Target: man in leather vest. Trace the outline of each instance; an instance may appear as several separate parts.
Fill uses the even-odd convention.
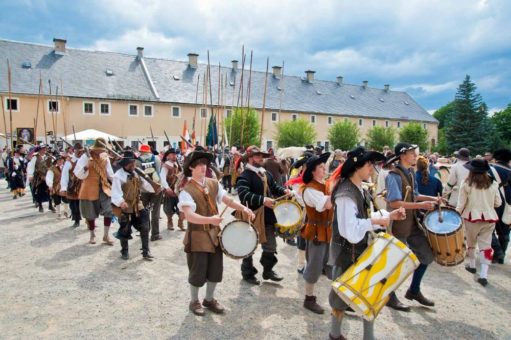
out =
[[[61,218],[61,209],[62,197],[60,193],[60,185],[61,181],[62,167],[64,162],[64,158],[60,155],[55,155],[53,161],[53,166],[49,168],[46,174],[45,180],[48,187],[50,195],[57,213],[57,218]]]
[[[121,258],[125,260],[129,258],[128,240],[132,239],[131,232],[132,234],[131,226],[140,232],[143,259],[147,261],[152,261],[153,257],[150,252],[149,247],[149,215],[147,209],[143,206],[140,195],[142,191],[155,193],[154,189],[146,180],[142,180],[135,171],[135,165],[136,159],[133,151],[124,151],[123,158],[118,161],[120,168],[116,172],[113,178],[112,187],[112,204],[121,210],[117,209],[117,213],[120,226],[118,231],[114,236],[120,240],[121,246]]]
[[[188,281],[190,285],[191,297],[189,308],[195,315],[201,316],[205,315],[204,307],[215,313],[221,314],[225,310],[214,298],[214,293],[217,283],[222,281],[223,269],[223,255],[218,238],[222,217],[218,215],[218,204],[223,203],[230,207],[243,212],[251,219],[255,216],[250,209],[236,202],[229,196],[216,179],[206,178],[206,171],[215,156],[209,153],[200,151],[194,151],[188,155],[183,166],[185,176],[190,177],[179,195],[179,210],[183,212],[188,222],[188,227],[183,241],[187,255],[187,262],[189,270]],[[207,282],[205,298],[201,304],[198,297],[199,289]]]
[[[434,302],[426,298],[420,290],[420,284],[428,266],[433,260],[433,254],[424,231],[422,230],[417,217],[417,210],[426,210],[430,211],[434,209],[436,204],[443,199],[419,194],[415,182],[415,174],[413,168],[416,164],[417,158],[416,150],[418,146],[405,143],[398,143],[395,148],[395,158],[388,163],[398,160],[397,165],[391,170],[385,180],[386,184],[387,193],[386,197],[388,210],[393,209],[402,208],[406,209],[406,220],[394,222],[389,232],[408,246],[417,256],[420,262],[419,267],[415,270],[410,288],[406,293],[405,297],[410,300],[415,300],[421,304],[430,307],[434,306]],[[408,311],[411,309],[400,302],[395,293],[391,293],[387,306],[397,310]]]
[[[77,163],[73,172],[82,182],[78,197],[80,201],[79,205],[81,214],[86,221],[90,232],[90,237],[89,244],[96,244],[95,233],[95,221],[101,214],[104,218],[104,228],[103,243],[109,245],[113,245],[113,241],[109,238],[109,231],[113,215],[111,204],[111,181],[114,175],[108,155],[104,146],[107,142],[102,138],[98,138],[90,150],[90,158],[85,152],[80,158]]]
[[[162,240],[159,229],[159,221],[162,201],[163,197],[161,192],[156,193],[152,192],[144,192],[141,197],[143,204],[149,211],[150,219],[151,241]],[[160,177],[161,163],[160,159],[153,154],[150,146],[146,144],[142,144],[139,148],[140,155],[138,159],[139,166],[155,183],[160,183]]]
[[[329,243],[331,238],[332,230],[333,214],[332,203],[329,193],[325,184],[325,176],[327,172],[325,164],[330,156],[329,151],[318,156],[314,155],[308,159],[305,166],[306,168],[303,174],[303,194],[302,194],[307,216],[305,227],[302,229],[301,236],[306,242],[306,246],[307,262],[303,273],[303,277],[305,281],[305,294],[304,307],[318,314],[323,314],[324,310],[316,301],[316,297],[314,294],[314,286],[320,277],[326,265],[328,258]]]
[[[182,172],[182,168],[177,159],[176,149],[170,147],[165,153],[163,157],[164,162],[161,167],[160,175],[162,188],[164,189],[163,210],[167,217],[167,230],[174,230],[173,221],[173,215],[178,214],[178,227],[181,231],[185,231],[183,224],[182,214],[180,214],[178,207],[178,194],[177,181]]]
[[[388,226],[391,220],[402,220],[406,214],[404,209],[397,209],[389,213],[385,211],[379,212],[371,212],[370,205],[371,198],[369,192],[362,187],[362,182],[369,181],[374,170],[374,163],[385,159],[382,153],[367,151],[362,147],[358,147],[350,151],[341,171],[341,178],[332,193],[333,201],[335,205],[334,219],[332,229],[332,241],[330,245],[329,263],[333,265],[332,278],[335,279],[353,265],[368,246],[369,238],[369,233]],[[347,339],[341,333],[341,327],[344,315],[349,306],[331,288],[329,296],[329,302],[332,309],[331,316],[331,328],[329,336],[331,340]],[[373,322],[363,320],[364,340],[374,340]]]
[[[291,195],[291,191],[281,186],[278,186],[272,176],[262,167],[264,158],[269,157],[269,154],[261,152],[256,146],[251,146],[246,150],[246,155],[248,162],[245,169],[238,178],[236,183],[236,187],[241,203],[247,206],[254,211],[257,209],[256,215],[264,218],[256,218],[255,226],[259,233],[259,238],[263,250],[260,261],[263,267],[263,280],[281,281],[283,278],[279,276],[273,271],[273,267],[277,264],[278,260],[276,256],[277,247],[275,233],[275,228],[276,218],[272,208],[276,201],[270,197],[275,196]],[[255,276],[258,270],[254,267],[252,256],[242,259],[241,271],[244,280],[252,284],[258,285],[260,282]]]
[[[84,152],[83,146],[78,142],[73,145],[73,154],[69,156],[65,162],[62,170],[61,183],[60,185],[61,195],[67,198],[71,212],[71,218],[74,222],[72,226],[74,228],[78,227],[81,219],[81,215],[79,205],[79,200],[78,196],[81,185],[81,180],[74,174],[74,170],[77,164],[78,160]]]

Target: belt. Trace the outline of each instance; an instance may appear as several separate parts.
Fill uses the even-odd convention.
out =
[[[316,225],[327,227],[331,226],[332,222],[333,221],[317,220],[307,220],[305,224]]]
[[[207,224],[209,225],[188,225],[188,229],[191,231],[208,231],[212,229],[216,228],[216,226],[214,226]]]

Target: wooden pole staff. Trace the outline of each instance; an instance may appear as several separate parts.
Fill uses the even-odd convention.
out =
[[[37,128],[39,112],[40,102],[41,98],[42,86],[41,76],[40,79],[38,93],[36,111],[36,116],[34,124],[34,141],[36,145],[37,143]]]
[[[7,58],[8,76],[8,88],[9,108],[10,128],[11,140],[9,148],[13,148],[13,127],[12,108],[12,95],[11,91],[12,81],[12,77],[10,64],[8,59]]]
[[[63,93],[64,93],[63,89],[62,80],[60,80],[61,90],[61,111],[63,123],[64,134],[64,138],[67,142],[67,122],[64,110],[64,98]]]
[[[7,125],[5,113],[4,102],[4,97],[2,96],[0,96],[1,101],[2,111],[4,126],[4,133],[5,141],[7,148],[9,145],[9,143],[7,131]]]
[[[268,74],[269,64],[269,57],[267,57],[267,61],[265,79],[264,86],[263,103],[262,108],[261,119],[260,136],[259,134],[261,149],[263,146],[263,140],[262,138],[263,130],[266,105],[267,85]]]
[[[196,89],[195,102],[194,110],[194,114],[192,124],[192,134],[194,137],[192,141],[195,145],[196,133],[196,119],[198,100],[198,92],[200,80],[200,74],[198,74]],[[169,148],[170,146],[170,141],[168,141],[169,143]]]
[[[55,128],[55,123],[54,118],[55,114],[55,110],[57,103],[55,105],[51,105],[51,111],[52,125],[53,129],[52,136],[55,144],[56,141],[55,138],[56,133]],[[49,94],[50,104],[51,102],[52,93],[51,84],[51,79],[48,79],[49,89]],[[55,148],[55,145],[54,146]]]

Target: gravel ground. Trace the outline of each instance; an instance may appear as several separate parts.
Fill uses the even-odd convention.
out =
[[[161,219],[163,241],[151,242],[151,249],[156,258],[154,262],[144,262],[138,252],[140,241],[137,237],[130,243],[131,259],[127,261],[120,260],[120,245],[88,245],[88,232],[83,224],[77,229],[71,228],[70,220],[58,221],[52,212],[38,213],[31,202],[30,194],[19,200],[12,200],[3,179],[0,183],[0,339],[144,338],[162,339],[328,339],[330,314],[316,315],[303,308],[303,280],[296,271],[296,249],[280,241],[277,272],[286,278],[278,284],[266,282],[259,286],[252,286],[242,282],[239,270],[240,262],[224,257],[224,280],[217,288],[216,297],[226,308],[225,316],[207,313],[205,317],[196,317],[188,311],[189,296],[186,261],[182,245],[183,232],[165,230],[166,218]],[[411,313],[405,313],[384,309],[376,321],[375,332],[378,339],[511,339],[511,279],[511,267],[509,263],[491,266],[489,276],[490,283],[485,289],[475,281],[476,277],[465,271],[462,265],[452,268],[441,267],[435,264],[430,267],[423,282],[423,293],[437,302],[434,309],[425,308],[413,303]],[[353,339],[361,338],[361,319],[348,316],[343,324],[343,333]],[[316,293],[320,304],[327,309],[330,282],[323,276],[317,284]],[[408,282],[397,291],[403,298]],[[204,287],[200,293],[201,300],[205,293]]]

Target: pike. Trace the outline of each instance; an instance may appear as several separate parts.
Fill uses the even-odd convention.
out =
[[[249,73],[249,77],[247,89],[247,104],[246,102],[247,110],[247,116],[248,116],[250,108],[250,104],[251,84],[252,67],[253,57],[253,52],[251,49],[250,64]],[[245,121],[245,117],[246,116],[242,115],[242,120],[241,139],[241,145],[243,145]],[[242,111],[243,113],[243,108]]]
[[[171,145],[170,140],[165,130],[164,129],[164,134],[167,140],[169,147],[170,149]]]
[[[160,188],[161,188],[161,185],[153,181],[143,170],[138,167],[135,167],[134,171],[136,171],[138,175],[148,182],[155,190],[155,191]],[[115,156],[122,159],[124,157],[123,156],[115,151],[107,145],[100,140],[98,140],[99,144],[101,144],[107,150],[113,154]]]
[[[150,129],[151,137],[153,142],[156,143],[153,132],[151,125],[150,124]]]
[[[40,78],[38,93],[37,101],[36,116],[34,123],[34,141],[38,140],[37,139],[37,128],[39,112],[40,102],[41,98],[42,86],[42,81]],[[43,109],[43,113],[44,115],[44,111]]]
[[[9,107],[10,127],[11,141],[10,148],[13,148],[13,131],[12,112],[12,102],[11,93],[12,77],[10,64],[8,59],[7,58],[8,76],[8,89]]]
[[[73,123],[72,127],[74,139],[74,142],[78,142],[77,141],[75,130],[74,124]]]
[[[62,79],[60,79],[61,91],[61,105],[62,109],[61,111],[63,124],[64,136],[66,137],[64,137],[67,141],[67,124],[64,112],[64,105],[63,90]]]
[[[264,90],[262,108],[261,121],[260,136],[259,134],[261,149],[263,145],[262,133],[263,133],[264,118],[266,109],[266,104],[267,84],[268,75],[269,63],[269,57],[267,57],[266,73],[265,75]]]
[[[194,114],[192,124],[192,142],[195,143],[196,135],[195,127],[196,119],[197,108],[198,100],[198,92],[200,80],[200,74],[198,74],[196,89],[195,103],[194,110]],[[169,146],[170,146],[170,142],[167,136],[167,141],[169,142]]]
[[[0,96],[1,103],[2,107],[3,120],[4,124],[4,129],[5,135],[4,135],[6,142],[6,144],[8,147],[9,143],[7,132],[7,126],[5,113],[4,104],[4,100],[3,96]]]
[[[193,146],[187,139],[186,141],[186,138],[181,135],[180,134],[180,138],[190,147],[194,147]]]
[[[57,103],[55,103],[55,106],[51,105],[52,123],[53,128],[52,135],[55,145],[56,147],[56,136],[55,125],[54,116],[55,110]],[[49,92],[50,104],[51,102],[52,91],[51,86],[51,79],[48,79],[49,88]]]

